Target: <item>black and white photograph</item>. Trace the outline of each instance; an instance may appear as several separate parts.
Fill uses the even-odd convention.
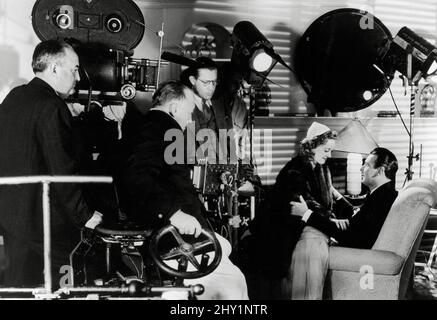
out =
[[[116,300],[145,301],[163,319],[193,319],[232,318],[275,319],[302,300],[366,300],[437,300],[437,1],[425,0],[153,0],[0,0],[0,300]]]

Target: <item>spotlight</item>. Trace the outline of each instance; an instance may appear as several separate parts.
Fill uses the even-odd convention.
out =
[[[418,82],[423,78],[426,78],[437,70],[437,48],[405,26],[399,30],[399,31],[395,38],[391,41],[389,49],[382,59],[381,66],[387,73],[398,71],[408,80],[408,84],[411,88],[410,107],[410,117],[408,134],[409,140],[408,167],[406,171],[406,180],[411,180],[413,176],[412,168],[414,158],[417,162],[419,155],[414,155],[413,129],[414,125],[415,103]]]
[[[278,62],[291,71],[294,72],[283,60],[279,55],[275,53],[271,42],[249,21],[240,21],[234,27],[231,37],[231,41],[233,48],[231,63],[241,74],[244,80],[250,85],[248,94],[250,103],[249,108],[249,126],[250,164],[253,165],[253,120],[257,103],[256,92],[262,88],[266,79],[270,82],[274,82],[268,79],[267,76]]]
[[[270,67],[273,63],[273,59],[266,53],[265,53],[263,49],[259,49],[254,52],[254,53],[250,62],[250,67],[254,70],[258,72],[266,72]]]
[[[233,50],[231,62],[234,66],[239,67],[244,79],[250,84],[256,87],[260,88],[275,65],[279,63],[294,73],[294,70],[285,63],[281,56],[274,52],[272,43],[250,22],[246,21],[239,21],[234,27],[231,39]]]
[[[234,27],[232,35],[233,52],[232,59],[233,64],[241,67],[243,76],[248,83],[254,85],[261,86],[268,74],[278,61],[275,57],[272,44],[267,39],[251,22],[245,21],[239,21]]]
[[[391,43],[388,51],[382,60],[382,68],[389,72],[394,71],[398,71],[403,75],[407,77],[411,82],[416,84],[422,77],[426,78],[428,76],[437,71],[437,65],[436,61],[437,57],[437,48],[427,41],[406,27],[402,27]]]

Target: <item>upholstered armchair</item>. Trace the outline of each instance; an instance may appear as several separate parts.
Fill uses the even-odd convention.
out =
[[[415,257],[420,243],[430,210],[437,203],[437,183],[430,179],[417,179],[410,182],[401,190],[390,211],[378,237],[372,249],[356,249],[330,246],[330,254],[329,269],[325,286],[326,297],[330,299],[369,299],[373,300],[392,299],[405,299],[407,290],[413,271]]]

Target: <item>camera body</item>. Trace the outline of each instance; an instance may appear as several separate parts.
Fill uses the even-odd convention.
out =
[[[37,0],[32,11],[32,24],[36,33],[41,40],[62,39],[72,44],[79,56],[81,67],[81,80],[78,85],[79,97],[84,90],[91,90],[93,96],[102,100],[132,100],[136,95],[137,91],[147,92],[156,90],[158,60],[138,59],[133,58],[134,48],[139,44],[143,37],[145,29],[144,17],[137,5],[131,0]]]

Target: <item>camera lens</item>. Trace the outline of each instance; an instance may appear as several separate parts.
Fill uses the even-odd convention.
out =
[[[122,19],[120,16],[113,14],[114,15],[109,15],[106,19],[106,27],[108,31],[112,33],[116,33],[120,32],[123,28],[123,24]]]

